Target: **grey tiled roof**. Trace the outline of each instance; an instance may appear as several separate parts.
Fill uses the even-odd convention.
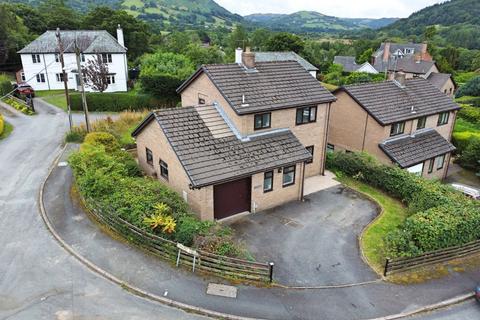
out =
[[[427,80],[431,82],[434,86],[441,90],[450,78],[451,80],[451,74],[441,73],[436,73],[432,72],[428,77]]]
[[[392,54],[398,50],[401,50],[403,53],[405,48],[412,48],[415,50],[414,54],[419,53],[421,52],[422,48],[422,44],[420,43],[402,43],[404,44],[396,43],[390,43],[390,53]],[[381,43],[380,47],[377,50],[374,54],[374,56],[378,57],[382,55],[385,47],[385,43]]]
[[[218,64],[202,66],[198,71],[178,88],[176,92],[181,93],[198,75],[204,72],[212,81],[229,104],[239,115],[303,106],[315,105],[334,101],[335,97],[327,90],[302,67],[295,61],[285,62],[257,62],[255,69],[247,69],[241,64]],[[244,104],[242,100],[243,95],[246,99]]]
[[[74,31],[61,31],[61,39],[66,52],[73,53],[75,48],[73,43],[76,40],[81,52],[86,53],[125,53],[126,49],[118,43],[118,41],[105,30],[76,30]],[[47,31],[18,52],[19,54],[36,53],[59,53],[55,31]]]
[[[255,52],[255,60],[258,62],[267,62],[290,61],[296,61],[304,68],[308,71],[318,71],[319,69],[303,58],[294,52],[292,51],[290,52]]]
[[[386,62],[381,59],[376,59],[374,66],[376,70],[380,72],[384,72],[387,67],[389,71],[403,71],[408,73],[421,74],[427,74],[432,68],[436,63],[433,61],[428,61],[422,60],[416,61],[415,56],[409,56],[397,59],[391,58]]]
[[[441,136],[435,129],[426,129],[411,136],[409,135],[387,140],[379,145],[382,150],[396,163],[402,168],[406,168],[420,163],[426,160],[454,151],[455,147]]]
[[[361,66],[356,63],[355,58],[356,57],[350,56],[335,56],[334,59],[333,63],[336,64],[342,65],[345,72],[354,72],[358,70]]]
[[[408,79],[404,88],[397,85],[395,81],[389,81],[345,86],[338,89],[346,92],[355,100],[381,124],[386,125],[392,123],[434,114],[446,111],[458,110],[460,106],[438,89],[432,85],[429,81],[422,78]]]
[[[305,161],[311,159],[311,155],[292,133],[288,130],[259,136],[248,141],[242,141],[233,136],[215,138],[197,111],[195,107],[183,107],[158,111],[150,115],[150,121],[154,117],[160,125],[191,181],[193,187],[200,187],[205,186],[249,176],[254,173],[266,171],[270,169]],[[131,135],[137,135],[145,125],[140,125]]]

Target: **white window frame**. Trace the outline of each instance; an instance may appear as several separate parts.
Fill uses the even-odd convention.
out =
[[[43,83],[47,82],[45,80],[45,74],[43,73],[38,73],[36,76],[37,83]]]
[[[37,63],[41,63],[41,61],[40,54],[33,54],[31,55],[32,59],[32,63],[36,64]]]

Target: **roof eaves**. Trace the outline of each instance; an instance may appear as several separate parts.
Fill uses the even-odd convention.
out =
[[[138,136],[138,135],[150,122],[154,117],[154,112],[152,111],[138,124],[136,128],[132,131],[131,136],[134,137]]]

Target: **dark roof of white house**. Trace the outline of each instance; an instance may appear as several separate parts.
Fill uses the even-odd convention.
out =
[[[311,159],[311,155],[290,130],[273,131],[253,137],[245,141],[239,139],[234,135],[216,138],[197,111],[197,107],[182,107],[152,112],[133,132],[131,136],[137,136],[149,122],[155,119],[159,124],[191,181],[191,185],[196,188],[238,179],[283,166],[291,165]]]
[[[354,72],[358,70],[361,66],[356,63],[355,58],[354,56],[335,56],[334,59],[333,63],[336,64],[342,65],[345,72]]]
[[[382,125],[386,125],[397,122],[417,118],[423,116],[435,114],[446,111],[451,111],[459,109],[461,107],[428,81],[422,78],[406,79],[405,87],[401,87],[396,81],[388,81],[376,83],[369,83],[339,87],[335,92],[344,91],[349,95],[373,117]]]
[[[290,61],[296,61],[304,68],[308,71],[316,71],[320,70],[302,57],[296,53],[292,51],[289,52],[255,52],[255,60],[258,62],[267,62]]]
[[[206,74],[237,114],[248,114],[304,106],[311,106],[335,101],[335,97],[315,79],[297,61],[284,61],[280,62],[257,62],[254,68],[248,69],[240,63],[203,65],[186,81],[176,90],[179,94],[202,73]]]
[[[412,135],[401,135],[403,136],[388,139],[378,146],[396,163],[402,168],[406,168],[447,153],[454,151],[455,147],[445,139],[434,129],[424,129],[426,130],[419,131]]]
[[[82,53],[126,53],[126,48],[119,44],[117,40],[105,30],[73,30],[71,31],[61,31],[61,40],[66,53],[73,53],[75,48],[74,44],[76,40],[77,45]],[[56,31],[47,31],[41,35],[18,52],[20,54],[43,53],[59,53],[56,35]]]

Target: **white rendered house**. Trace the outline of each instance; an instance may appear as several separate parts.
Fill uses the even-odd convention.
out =
[[[96,59],[99,54],[102,58],[103,62],[107,63],[109,72],[108,79],[109,84],[106,92],[114,92],[127,91],[128,70],[127,66],[126,49],[124,45],[123,32],[119,25],[117,32],[118,41],[105,30],[86,30],[60,31],[64,52],[64,60],[69,89],[81,90],[75,52],[75,42],[81,51],[81,64],[84,65],[90,60]],[[63,78],[58,46],[55,31],[47,31],[17,53],[20,53],[23,69],[21,80],[30,84],[36,90],[53,90],[64,89]],[[90,92],[95,90],[86,85],[85,90]]]

